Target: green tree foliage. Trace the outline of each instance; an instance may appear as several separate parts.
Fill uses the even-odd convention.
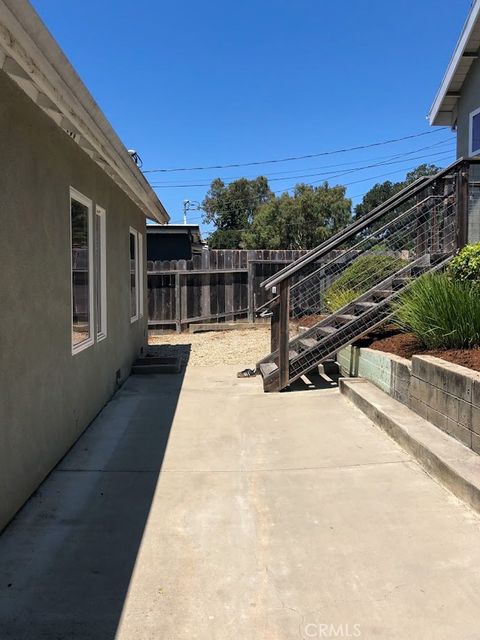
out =
[[[261,207],[254,217],[252,225],[243,235],[244,248],[255,249],[312,249],[349,223],[351,219],[351,200],[345,197],[345,187],[341,186],[330,187],[326,181],[323,185],[316,187],[303,184],[296,185],[293,195],[285,193],[278,197],[274,197]]]
[[[208,223],[213,223],[217,229],[209,236],[208,240],[210,248],[241,248],[242,232],[249,228],[256,213],[262,205],[270,200],[273,195],[265,177],[260,176],[253,180],[242,178],[234,181],[227,185],[219,177],[213,181],[207,194],[201,206],[204,211],[203,222]]]
[[[355,218],[360,218],[362,217],[400,191],[404,186],[403,182],[396,182],[387,181],[375,184],[364,196],[361,203],[360,203],[355,206],[354,214]]]
[[[407,173],[404,181],[396,182],[387,181],[375,184],[364,196],[361,203],[355,206],[354,217],[359,218],[365,215],[378,206],[383,203],[404,188],[422,176],[429,176],[437,174],[441,169],[435,165],[425,163],[420,165],[415,169]]]

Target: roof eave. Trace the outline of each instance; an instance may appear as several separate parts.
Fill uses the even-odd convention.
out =
[[[142,211],[146,217],[164,223],[169,220],[169,216],[157,196],[133,161],[125,147],[50,33],[27,0],[0,0],[0,66],[44,112],[80,146],[116,183]]]
[[[459,90],[468,72],[473,61],[476,57],[480,42],[479,35],[480,27],[479,23],[480,7],[480,0],[475,0],[471,7],[470,11],[439,89],[430,110],[428,118],[431,125],[455,126],[455,108],[459,95]]]

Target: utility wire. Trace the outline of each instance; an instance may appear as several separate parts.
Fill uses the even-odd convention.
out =
[[[359,171],[380,166],[386,166],[394,164],[399,164],[413,160],[418,160],[422,159],[433,158],[451,153],[453,145],[451,149],[445,149],[437,153],[410,157],[397,160],[393,160],[390,162],[380,162],[347,169],[341,172],[335,171],[317,173],[283,177],[269,178],[269,182],[308,178],[322,176],[326,178],[330,177],[338,177]],[[184,184],[174,184],[170,185],[158,184],[151,184],[152,188],[157,189],[183,188],[204,187],[208,187],[212,183],[186,183]],[[232,182],[223,183],[227,186]]]
[[[173,168],[162,168],[145,170],[143,173],[160,173],[207,170],[261,165],[294,161],[356,151],[400,142],[429,135],[450,129],[447,127],[440,128],[426,131],[401,137],[358,146],[298,156],[294,156],[278,159],[274,159],[258,161],[253,161],[245,163],[235,163],[219,165],[201,166]]]
[[[379,174],[339,185],[345,187],[380,178],[416,169],[418,165],[411,166],[398,169],[385,173]],[[225,204],[229,207],[232,213],[236,210],[231,208],[234,204],[240,203],[237,209],[241,209],[242,202],[245,205],[245,198],[238,198],[226,202]],[[280,193],[286,193],[297,185],[293,185],[289,187],[271,192],[271,194],[276,195]],[[267,203],[266,196],[262,196],[249,199],[248,205],[256,200],[265,200]],[[316,183],[302,183],[308,186],[315,186]],[[323,182],[323,180],[319,180],[318,182]]]
[[[391,160],[410,155],[423,151],[449,144],[453,144],[452,138],[448,138],[434,144],[418,148],[407,152],[392,154],[385,156],[378,156],[375,158],[366,158],[363,162],[369,162],[379,160]],[[298,169],[261,173],[262,177],[266,177],[297,173],[302,171],[341,167],[351,165],[355,166],[358,161],[350,160],[351,161],[341,163],[331,164],[313,167],[307,167],[304,169]],[[165,182],[156,182],[150,186],[183,186],[184,181],[169,181]],[[228,176],[224,179],[231,181],[243,178],[256,178],[259,174],[253,174],[234,176]],[[219,176],[215,176],[210,178],[204,178],[206,181],[204,185],[188,184],[188,186],[207,186]]]

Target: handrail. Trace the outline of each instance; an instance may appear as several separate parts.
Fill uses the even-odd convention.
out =
[[[380,233],[390,227],[392,223],[398,223],[413,212],[416,209],[425,205],[429,201],[433,199],[441,199],[445,196],[433,196],[428,196],[397,216],[396,218],[384,224],[383,226],[376,230],[376,233]],[[335,257],[320,266],[315,272],[310,273],[290,287],[291,292],[302,285],[311,278],[317,276],[321,272],[326,270],[337,261]],[[272,305],[278,300],[279,296],[278,295],[266,302],[256,309],[256,314]],[[352,253],[360,247],[368,238],[364,238],[348,249],[347,254]]]
[[[422,177],[406,187],[394,196],[374,209],[368,214],[340,231],[319,246],[275,274],[261,283],[265,289],[269,289],[296,273],[304,266],[335,250],[339,245],[353,236],[373,222],[418,193],[433,184],[438,180],[467,161],[462,157],[433,176],[429,177]],[[469,158],[467,162],[480,163],[480,158]]]

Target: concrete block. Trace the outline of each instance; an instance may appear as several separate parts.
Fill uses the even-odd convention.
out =
[[[475,434],[480,435],[480,408],[473,406],[471,408],[471,421],[469,426]]]
[[[458,403],[458,422],[462,425],[472,430],[472,419],[473,413],[471,404],[459,398]],[[480,420],[480,411],[478,417]]]
[[[415,398],[423,402],[424,404],[431,405],[433,401],[433,389],[432,385],[428,382],[420,379],[416,377],[412,376],[410,384],[410,394],[412,398]]]
[[[410,398],[409,405],[410,409],[423,418],[427,419],[428,406],[420,400],[411,396]]]
[[[467,428],[459,424],[458,422],[451,419],[440,412],[428,406],[426,419],[430,422],[471,449],[472,445],[472,432]]]
[[[467,401],[471,401],[472,397],[472,379],[469,369],[453,364],[432,356],[413,356],[412,361],[412,375],[420,379],[424,380],[445,391],[447,391],[452,395]],[[480,399],[480,384],[479,386],[479,401]]]
[[[432,401],[429,403],[432,408],[448,417],[455,422],[459,422],[459,399],[456,397],[440,389],[434,388],[432,394]]]
[[[474,407],[480,408],[480,373],[476,372],[472,372],[471,377],[472,388],[471,401]]]
[[[480,454],[480,437],[477,433],[472,433],[472,444],[471,448],[475,453]]]

